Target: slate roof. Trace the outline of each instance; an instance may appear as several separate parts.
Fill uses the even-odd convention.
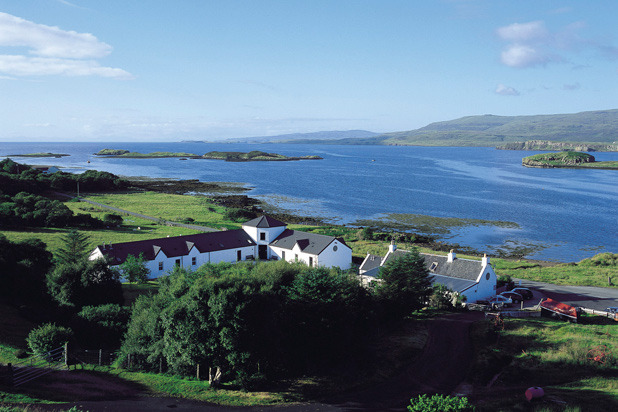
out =
[[[430,274],[435,274],[455,278],[464,279],[477,282],[476,281],[481,272],[483,262],[474,260],[455,258],[453,262],[448,262],[448,257],[446,256],[426,254],[421,253],[420,255],[425,259],[426,268],[430,269]],[[385,259],[384,264],[385,264],[392,259],[405,255],[409,251],[400,250],[396,250],[392,253],[388,253]],[[437,263],[434,268],[434,263]]]
[[[272,242],[271,241],[270,246],[278,247],[283,249],[292,250],[297,242],[302,252],[317,255],[319,254],[334,241],[336,240],[347,247],[343,239],[324,235],[286,229]]]
[[[242,224],[242,226],[262,228],[267,228],[287,226],[287,224],[271,217],[267,216],[263,216],[256,218]]]
[[[376,255],[368,254],[367,256],[359,268],[359,271],[362,271],[363,273],[372,271],[375,269],[380,267],[382,259],[381,257]]]
[[[463,292],[476,284],[478,282],[469,280],[445,276],[434,274],[430,274],[429,278],[432,285],[437,284],[441,284],[445,286],[451,290],[457,292]]]
[[[187,255],[194,246],[200,253],[204,253],[250,246],[254,246],[256,244],[243,229],[234,230],[195,234],[175,237],[161,238],[131,242],[117,243],[109,245],[100,245],[96,248],[103,253],[103,255],[112,259],[111,265],[118,265],[123,263],[129,254],[137,256],[142,252],[145,260],[154,260],[157,254],[161,251],[169,258],[177,257]]]

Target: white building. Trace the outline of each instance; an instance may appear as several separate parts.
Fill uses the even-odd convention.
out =
[[[486,299],[496,295],[497,277],[490,263],[490,259],[486,256],[479,260],[457,258],[456,253],[452,251],[446,256],[420,253],[430,274],[431,285],[442,284],[461,295],[465,295],[469,304],[481,299]],[[410,252],[399,249],[392,243],[387,254],[383,258],[379,256],[368,254],[358,270],[364,283],[368,283],[378,275],[381,267],[391,260]]]
[[[90,254],[90,260],[106,257],[111,261],[110,266],[117,266],[123,263],[129,255],[138,256],[142,253],[152,278],[162,276],[176,265],[187,268],[194,269],[206,263],[232,262],[258,259],[271,260],[301,261],[310,266],[340,267],[345,270],[351,267],[352,252],[342,239],[334,237],[287,229],[286,224],[270,217],[263,216],[242,224],[242,229],[163,238],[131,242],[98,245]]]

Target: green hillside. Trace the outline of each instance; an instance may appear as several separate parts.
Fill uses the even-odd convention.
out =
[[[454,120],[434,123],[419,129],[410,131],[390,133],[377,137],[383,139],[381,144],[394,145],[430,145],[443,146],[458,145],[491,146],[502,143],[529,140],[549,140],[553,141],[613,143],[618,141],[618,110],[605,110],[566,114],[525,116],[497,116],[491,115],[469,116]]]
[[[618,109],[613,110],[593,111],[570,114],[523,116],[501,116],[491,115],[469,116],[453,120],[433,123],[416,130],[387,133],[373,137],[324,140],[301,139],[290,143],[302,143],[372,145],[411,145],[434,146],[495,146],[513,142],[521,142],[531,140],[540,140],[556,142],[585,142],[589,145],[605,145],[618,142]]]

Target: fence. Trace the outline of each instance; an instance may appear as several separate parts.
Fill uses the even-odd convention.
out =
[[[55,370],[59,370],[65,367],[67,359],[66,354],[66,345],[65,345],[40,355],[35,355],[21,362],[14,364],[9,364],[9,369],[11,376],[11,381],[13,386],[19,386],[25,383],[48,374]]]
[[[71,349],[69,352],[69,359],[73,361],[77,361],[78,363],[102,366],[107,366],[112,365],[119,356],[119,352],[100,349],[91,350],[81,349]]]

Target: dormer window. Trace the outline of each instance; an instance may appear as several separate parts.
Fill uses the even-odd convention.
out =
[[[430,265],[429,270],[430,271],[435,271],[436,267],[437,269],[438,263],[439,262],[434,262]]]

